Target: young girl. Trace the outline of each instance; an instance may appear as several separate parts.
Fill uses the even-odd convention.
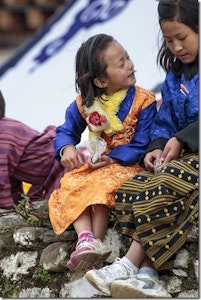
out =
[[[144,152],[149,142],[149,132],[151,123],[156,112],[156,103],[154,94],[136,85],[134,65],[125,49],[111,36],[104,34],[98,34],[90,38],[82,44],[76,55],[76,83],[77,91],[81,93],[67,109],[65,123],[57,128],[55,142],[56,158],[61,161],[62,165],[72,171],[65,174],[61,181],[61,187],[53,192],[49,200],[49,214],[54,231],[60,235],[72,223],[78,236],[78,240],[75,251],[71,255],[66,267],[76,270],[84,270],[90,267],[100,265],[112,252],[102,242],[105,235],[108,223],[108,208],[114,207],[114,194],[117,188],[126,180],[142,169],[138,163],[140,157]],[[89,131],[89,142],[92,148],[98,148],[105,144],[106,148],[101,155],[96,154],[85,163],[75,147],[80,141],[81,135],[88,124]]]
[[[124,258],[117,258],[114,263],[99,270],[90,270],[85,274],[90,283],[105,294],[117,298],[167,298],[172,297],[163,287],[159,280],[157,270],[171,269],[174,265],[175,253],[183,246],[195,215],[198,211],[199,183],[198,135],[199,89],[198,60],[199,44],[198,34],[199,6],[197,0],[160,0],[158,5],[159,21],[164,38],[164,41],[158,55],[159,62],[167,73],[166,78],[162,86],[162,103],[151,128],[151,141],[144,159],[144,165],[148,171],[143,171],[126,181],[117,191],[115,197],[115,206],[120,223],[123,229],[123,233],[134,239]],[[156,158],[161,159],[161,166],[156,175],[153,172]]]

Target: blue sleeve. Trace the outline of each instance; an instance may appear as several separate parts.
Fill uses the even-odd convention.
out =
[[[175,125],[178,122],[174,121],[174,116],[169,105],[164,101],[162,101],[162,103],[160,107],[155,119],[151,127],[150,136],[151,140],[162,137],[165,138],[170,139],[177,130],[177,129]]]
[[[150,142],[150,128],[157,111],[156,106],[156,102],[154,102],[148,106],[139,113],[138,119],[138,123],[136,129],[136,131],[133,138],[129,144],[118,146],[111,150],[108,155],[109,157],[120,160],[120,164],[122,165],[126,165],[133,164],[139,161],[141,156],[145,151],[147,147],[147,146]]]
[[[80,142],[81,138],[81,135],[85,129],[87,125],[85,120],[81,115],[79,111],[75,100],[71,105],[67,108],[65,116],[65,120],[64,124],[57,127],[56,130],[56,134],[54,142],[55,152],[55,158],[60,161],[60,151],[64,146],[71,145],[76,145]]]
[[[163,138],[168,139],[172,138],[175,133],[183,129],[193,122],[197,121],[199,109],[199,77],[196,73],[191,80],[186,80],[184,74],[181,74],[181,76],[176,76],[173,72],[169,72],[166,76],[165,80],[161,87],[162,99],[162,103],[158,112],[151,128],[150,136],[152,141],[158,138]],[[185,86],[187,92],[181,88],[181,83]]]

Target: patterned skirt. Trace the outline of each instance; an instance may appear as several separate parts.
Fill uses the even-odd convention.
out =
[[[110,209],[114,207],[114,199],[115,193],[119,186],[128,179],[141,171],[142,167],[137,164],[126,166],[122,166],[116,163],[98,169],[92,170],[86,162],[79,168],[66,173],[60,181],[60,188],[56,189],[51,195],[49,201],[49,215],[51,223],[55,233],[60,234],[66,230],[85,210],[88,207],[97,204],[107,205]]]
[[[176,252],[182,247],[186,240],[187,234],[198,211],[199,180],[198,177],[198,155],[194,154],[186,154],[181,158],[171,162],[164,168],[162,172],[156,175],[147,171],[143,171],[123,183],[116,193],[115,198],[115,207],[120,224],[122,228],[122,232],[143,245],[147,255],[157,270],[169,269],[173,266]]]

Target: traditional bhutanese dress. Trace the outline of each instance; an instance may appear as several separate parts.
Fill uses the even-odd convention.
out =
[[[159,174],[155,175],[147,171],[143,171],[125,182],[117,191],[115,197],[115,207],[123,233],[140,242],[143,246],[154,267],[159,270],[172,268],[176,253],[186,241],[188,231],[192,225],[192,221],[198,211],[199,177],[198,141],[198,135],[199,87],[198,73],[190,81],[186,81],[183,75],[179,78],[170,71],[162,87],[163,102],[156,117],[150,132],[152,140],[147,149],[152,150],[157,148],[162,150],[167,141],[173,136],[184,143],[184,154],[179,159],[171,161]],[[185,90],[180,90],[181,84],[185,85]],[[160,149],[159,145],[163,145]]]
[[[194,219],[195,215],[198,211],[199,184],[198,171],[198,163],[199,165],[198,155],[189,154],[179,160],[175,160],[168,164],[166,168],[160,173],[156,175],[147,171],[143,171],[126,181],[118,190],[115,196],[115,207],[122,230],[123,234],[127,235],[140,242],[143,246],[148,256],[156,269],[160,270],[165,269],[169,269],[174,266],[175,255],[176,251],[181,248],[186,240],[188,232]]]
[[[156,108],[155,95],[140,87],[134,86],[116,93],[108,100],[105,96],[105,101],[100,99],[101,110],[103,110],[109,118],[110,126],[98,134],[107,142],[107,148],[104,154],[112,158],[120,160],[119,162],[99,169],[93,170],[85,163],[80,167],[71,171],[66,173],[61,180],[60,188],[56,189],[52,194],[49,200],[49,215],[54,231],[59,234],[66,230],[83,212],[87,207],[96,204],[104,204],[111,208],[114,207],[114,193],[121,184],[136,173],[143,169],[138,163],[140,157],[144,152],[149,142],[149,133],[150,127],[156,112]],[[86,118],[88,120],[87,110],[81,105],[81,98],[79,95],[76,100],[67,108],[65,123],[57,128],[57,134],[55,140],[55,158],[60,159],[59,155],[61,148],[69,144],[76,145],[80,140],[81,134],[87,126]]]

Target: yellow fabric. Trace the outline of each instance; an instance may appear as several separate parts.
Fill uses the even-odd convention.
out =
[[[124,98],[128,90],[129,89],[123,89],[110,96],[104,94],[99,98],[95,98],[94,104],[92,106],[88,107],[84,107],[85,112],[87,116],[86,120],[88,124],[90,124],[91,130],[90,132],[89,130],[89,139],[95,137],[100,136],[102,131],[103,132],[111,136],[123,128],[123,126],[121,121],[116,115],[119,109],[119,106]],[[107,123],[101,123],[103,124],[98,126],[91,124],[89,120],[89,116],[95,112],[97,112],[101,115],[105,116],[107,120]]]
[[[108,95],[103,94],[99,100],[102,108],[104,110],[110,121],[110,124],[109,128],[105,129],[104,132],[109,135],[113,135],[114,134],[123,128],[122,122],[119,119],[116,115],[119,109],[119,106],[124,98],[128,89],[124,89],[115,93],[107,100]]]
[[[60,188],[55,190],[51,195],[49,201],[49,217],[55,233],[60,234],[66,230],[83,212],[88,206],[95,204],[104,204],[110,207],[114,207],[114,194],[118,187],[129,178],[142,170],[142,168],[137,164],[126,166],[120,166],[118,163],[99,169],[93,171],[89,168],[87,162],[79,168],[66,173],[61,180]],[[107,151],[119,145],[129,144],[135,132],[137,124],[139,111],[155,101],[155,97],[153,93],[151,93],[144,89],[136,86],[135,97],[133,104],[128,114],[122,123],[122,129],[112,136],[107,135],[103,132],[101,136],[107,143]],[[82,104],[82,100],[79,95],[76,100],[79,111],[86,120],[87,115]]]
[[[23,182],[22,184],[23,188],[23,191],[25,195],[28,193],[31,187],[31,184],[26,182]]]

